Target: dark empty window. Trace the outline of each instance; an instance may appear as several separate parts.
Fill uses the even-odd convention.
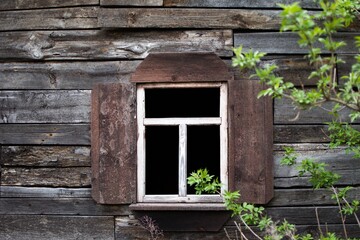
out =
[[[146,84],[138,86],[138,128],[139,132],[138,149],[138,202],[162,202],[166,201],[185,202],[222,201],[218,194],[214,194],[197,196],[193,188],[187,186],[187,178],[189,174],[201,168],[206,169],[224,183],[224,190],[227,189],[227,121],[226,103],[227,91],[226,84],[218,83],[214,84],[198,84],[194,85],[184,84],[173,84],[169,85],[159,84]]]

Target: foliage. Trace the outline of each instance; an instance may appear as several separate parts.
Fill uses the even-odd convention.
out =
[[[295,87],[293,83],[284,80],[281,76],[277,76],[276,71],[279,66],[267,64],[260,66],[261,58],[267,54],[252,50],[248,52],[243,52],[243,47],[234,48],[233,66],[242,69],[249,69],[255,72],[251,77],[257,77],[262,82],[266,84],[268,88],[260,92],[258,96],[270,96],[274,98],[289,98],[299,110],[304,110],[323,105],[326,101],[335,103],[331,112],[334,116],[335,120],[329,124],[331,146],[337,146],[341,144],[347,145],[352,152],[353,150],[358,158],[360,156],[359,139],[360,132],[352,127],[351,124],[343,122],[338,113],[341,109],[345,107],[351,110],[350,117],[352,122],[358,119],[360,115],[360,55],[356,56],[357,63],[352,66],[352,70],[348,75],[340,77],[344,83],[338,84],[336,76],[336,69],[337,65],[345,62],[336,55],[336,51],[347,44],[342,41],[336,41],[334,35],[338,31],[349,26],[358,12],[360,5],[360,0],[339,0],[335,1],[327,0],[319,0],[318,2],[321,9],[320,13],[312,14],[300,7],[299,3],[294,3],[290,5],[280,5],[283,9],[281,16],[281,31],[288,31],[295,32],[299,37],[298,45],[308,49],[307,60],[313,65],[315,70],[310,73],[309,78],[317,80],[317,87],[314,89],[305,89],[303,82],[301,88]],[[357,45],[360,49],[360,36],[355,39]]]
[[[336,147],[345,145],[348,152],[353,152],[355,157],[360,157],[360,132],[352,127],[352,123],[360,118],[360,53],[355,57],[356,61],[349,74],[340,78],[342,82],[338,82],[336,70],[338,64],[345,63],[336,53],[340,48],[346,46],[345,42],[336,40],[334,34],[350,25],[358,13],[360,6],[360,0],[318,0],[321,11],[312,14],[305,10],[296,2],[289,5],[278,4],[283,10],[280,15],[281,19],[281,31],[290,31],[296,33],[299,38],[298,43],[300,47],[309,49],[306,57],[314,69],[309,75],[308,79],[317,80],[316,88],[308,89],[304,87],[304,82],[297,86],[277,74],[278,65],[260,64],[261,60],[266,54],[258,51],[251,50],[244,52],[243,45],[233,49],[235,56],[232,62],[234,67],[238,67],[242,70],[247,69],[254,73],[249,77],[256,78],[269,87],[259,93],[257,97],[269,96],[273,98],[288,98],[301,111],[321,106],[327,102],[332,102],[332,110],[328,112],[333,116],[333,121],[328,123],[329,129],[330,147]],[[291,239],[310,240],[315,238],[309,234],[302,236],[296,235],[296,227],[285,220],[281,222],[275,222],[264,214],[265,208],[247,203],[239,203],[240,192],[225,192],[223,195],[225,206],[240,218],[241,223],[258,239],[272,240],[277,239]],[[299,176],[307,176],[314,189],[326,188],[332,191],[332,197],[339,207],[339,211],[343,225],[344,238],[348,240],[345,222],[347,215],[354,215],[360,228],[360,222],[356,214],[359,207],[359,200],[348,201],[348,193],[352,187],[347,187],[339,189],[334,186],[341,177],[337,174],[329,171],[326,164],[317,162],[312,159],[304,159],[298,166]],[[219,182],[214,183],[210,180],[214,177],[205,175],[209,174],[203,170],[202,174],[192,175],[191,183],[197,188],[197,193],[206,192],[205,188],[210,189],[221,194]],[[297,155],[292,148],[284,148],[285,153],[280,165],[290,166],[296,164]],[[341,239],[329,231],[324,234],[320,232],[320,240],[336,240]],[[344,108],[348,108],[350,112],[348,120],[344,121],[339,113]],[[258,236],[249,225],[256,226],[262,231],[263,237]],[[240,226],[235,223],[243,239],[247,239],[241,230]],[[360,49],[360,37],[355,38],[356,46]]]
[[[195,172],[191,173],[190,177],[188,177],[188,184],[191,186],[195,186],[196,195],[197,194],[201,194],[202,192],[213,193],[217,193],[220,188],[221,188],[221,184],[218,179],[213,176],[208,174],[208,170],[206,168],[204,169],[200,169]]]

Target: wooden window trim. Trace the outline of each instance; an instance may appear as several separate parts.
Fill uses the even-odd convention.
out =
[[[138,128],[137,177],[137,190],[138,202],[223,202],[221,195],[199,195],[187,194],[187,179],[186,165],[187,161],[186,156],[186,130],[188,125],[218,125],[220,128],[220,180],[223,185],[221,191],[223,194],[228,188],[228,147],[227,98],[228,92],[226,83],[202,83],[158,84],[139,84],[137,87],[137,118]],[[146,164],[145,155],[145,126],[160,125],[164,126],[179,125],[179,195],[145,195],[145,168]],[[145,118],[145,89],[147,88],[220,88],[220,116],[211,118]]]
[[[99,204],[132,204],[137,202],[137,156],[136,91],[136,84],[156,83],[160,84],[175,83],[227,83],[228,87],[228,167],[228,185],[229,191],[240,190],[242,201],[260,204],[267,204],[273,196],[273,154],[272,150],[273,140],[273,106],[271,98],[263,98],[257,99],[257,93],[267,87],[255,80],[245,79],[241,75],[232,71],[216,54],[207,52],[191,52],[189,53],[151,53],[145,58],[132,75],[130,81],[111,83],[96,84],[92,92],[91,125],[92,193],[93,199]]]

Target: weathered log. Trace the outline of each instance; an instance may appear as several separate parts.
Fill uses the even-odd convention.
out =
[[[243,1],[235,0],[164,0],[164,6],[169,7],[201,7],[224,8],[279,8],[278,3],[289,4],[295,2],[294,0],[280,0],[276,1],[260,0],[241,0]],[[313,1],[309,0],[304,0],[298,3],[304,8],[318,8],[317,4]]]
[[[171,31],[167,30],[151,30],[139,31],[123,30],[119,31],[115,30],[108,31],[100,30],[78,30],[76,31],[46,31],[24,32],[0,32],[0,59],[5,59],[52,60],[69,60],[120,59],[137,59],[145,58],[149,52],[162,52],[211,51],[221,56],[232,56],[231,48],[233,43],[231,30],[175,30]]]
[[[78,167],[56,168],[22,168],[2,167],[1,184],[4,186],[10,185],[11,186],[40,186],[63,187],[89,187],[91,184],[91,171],[90,167]]]
[[[311,109],[301,110],[294,105],[290,99],[285,98],[281,99],[274,99],[274,123],[277,124],[323,124],[327,122],[332,122],[334,119],[333,115],[329,114],[335,104],[330,102],[322,104],[322,107],[315,107]],[[352,112],[348,108],[344,108],[338,111],[339,116],[342,120],[346,122],[350,122],[349,114]]]
[[[310,188],[306,189],[300,188],[302,189],[276,189],[274,198],[271,201],[267,206],[276,207],[304,206],[313,206],[315,202],[317,206],[326,205],[333,205],[337,202],[333,199],[331,199],[332,192],[328,189],[319,189],[315,190]],[[348,192],[348,197],[347,199],[351,201],[360,198],[360,187],[356,187]]]
[[[82,89],[91,90],[94,84],[99,83],[128,82],[130,78],[131,73],[135,71],[136,67],[140,64],[140,61],[112,61],[104,62],[48,62],[34,63],[24,62],[0,63],[0,89]]]
[[[129,209],[127,205],[99,205],[94,202],[91,198],[61,198],[57,199],[47,198],[0,198],[0,215],[36,215],[40,214],[47,215],[68,215],[91,216],[119,216],[132,214]]]
[[[100,0],[100,5],[103,6],[162,6],[163,4],[163,0]]]
[[[261,61],[260,66],[271,65],[276,65],[279,67],[274,72],[275,74],[284,78],[284,81],[291,82],[296,86],[306,86],[308,87],[312,86],[316,86],[317,82],[315,79],[308,79],[308,77],[313,70],[314,72],[314,67],[309,64],[308,60],[303,57],[305,56],[278,56],[274,55],[272,56],[268,56],[263,58],[262,63]],[[231,61],[226,61],[229,67],[234,72],[234,76],[236,80],[242,80],[249,79],[251,75],[255,73],[254,71],[244,70],[240,70],[236,67],[231,67]],[[254,76],[250,79],[258,79],[258,76]]]
[[[166,9],[162,8],[101,8],[99,11],[99,26],[107,28],[215,28],[222,29],[226,28],[231,29],[255,29],[278,30],[280,26],[280,22],[279,11],[275,10],[261,10],[227,9],[192,9],[170,8]]]
[[[1,166],[22,166],[45,167],[79,167],[90,166],[90,147],[64,146],[1,146]]]
[[[245,52],[250,49],[271,54],[308,54],[308,48],[300,48],[297,42],[300,39],[296,33],[284,32],[281,33],[277,32],[263,32],[261,33],[234,33],[234,43],[235,47],[242,45]],[[359,51],[355,45],[354,40],[358,33],[347,33],[338,33],[333,35],[334,41],[343,41],[346,43],[346,47],[341,48],[336,52],[339,54],[355,54]],[[316,47],[322,47],[317,45],[316,45]]]
[[[327,125],[274,125],[274,143],[327,143],[331,140],[327,137],[328,135]]]
[[[64,7],[81,6],[86,6],[97,5],[99,4],[99,0],[49,0],[45,1],[41,0],[15,0],[17,1],[11,0],[4,0],[0,1],[0,10],[16,10],[27,9],[48,8]]]
[[[0,144],[9,145],[29,145],[33,144],[40,145],[90,145],[90,128],[89,124],[0,124]]]
[[[0,11],[0,31],[23,30],[60,29],[91,29],[98,28],[98,15],[99,7],[82,7],[80,8],[66,8],[50,9],[15,11]]]
[[[37,215],[33,216],[23,215],[0,215],[1,226],[0,231],[1,239],[8,240],[12,239],[23,240],[31,239],[44,240],[52,239],[53,240],[59,240],[66,239],[70,240],[83,239],[95,240],[96,239],[110,240],[114,239],[114,221],[113,217],[109,217],[97,216],[98,217],[88,216],[83,217],[77,216],[43,216]]]
[[[90,91],[84,90],[67,91],[0,91],[0,97],[1,101],[0,114],[1,116],[0,123],[88,123],[90,116]]]
[[[0,186],[0,197],[3,198],[91,198],[91,188],[61,188],[39,187],[30,187],[8,186]]]

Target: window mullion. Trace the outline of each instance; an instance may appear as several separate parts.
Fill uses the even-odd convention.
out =
[[[179,127],[179,196],[184,198],[187,194],[187,143],[187,125],[185,124],[180,124]]]

